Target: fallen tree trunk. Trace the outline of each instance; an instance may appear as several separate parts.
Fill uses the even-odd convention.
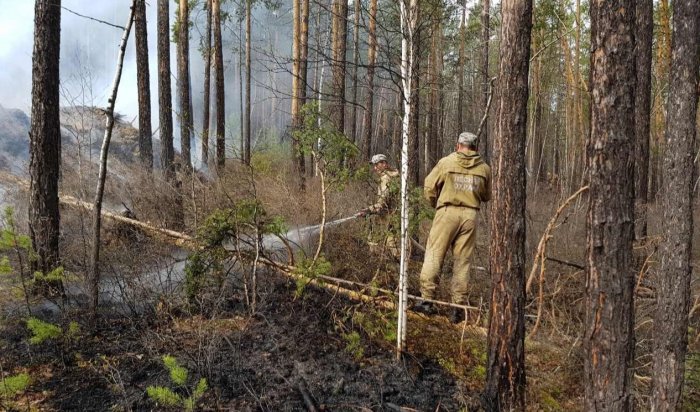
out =
[[[261,256],[259,262],[294,280],[307,280],[308,284],[342,294],[351,299],[375,304],[390,310],[396,309],[396,304],[392,301],[364,294],[357,291],[340,286],[342,284],[349,285],[369,290],[377,291],[390,296],[397,296],[396,292],[349,280],[321,275],[313,279],[298,275],[296,266],[275,261]],[[168,243],[194,251],[199,249],[196,239],[187,234],[155,226],[153,224],[125,217],[117,213],[102,210],[101,213],[103,217],[139,228],[145,232]],[[442,306],[474,311],[481,311],[480,307],[465,305],[460,305],[449,302],[422,298],[414,295],[408,295],[409,299],[429,302]],[[65,194],[60,194],[60,201],[63,205],[93,210],[94,205]],[[0,180],[15,183],[24,187],[28,187],[28,183],[24,180],[12,175],[0,172]]]

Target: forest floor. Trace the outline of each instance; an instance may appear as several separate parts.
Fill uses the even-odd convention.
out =
[[[15,283],[6,277],[0,279],[0,378],[27,372],[32,384],[15,396],[0,395],[0,410],[78,410],[85,411],[165,409],[147,395],[149,386],[169,387],[182,399],[189,397],[199,378],[205,378],[209,387],[196,403],[197,410],[272,411],[310,410],[309,401],[322,411],[450,411],[477,410],[486,375],[486,342],[490,278],[488,274],[488,212],[483,213],[480,221],[470,280],[470,304],[479,308],[458,326],[450,323],[443,312],[429,317],[411,313],[408,323],[407,351],[399,362],[396,358],[396,312],[376,304],[352,300],[330,287],[307,286],[300,292],[298,283],[283,274],[268,269],[259,274],[258,297],[254,314],[247,299],[246,286],[234,273],[223,293],[209,297],[208,303],[193,309],[184,299],[182,286],[155,293],[145,289],[119,308],[104,307],[96,322],[82,308],[73,306],[59,312],[36,310],[34,315],[68,329],[70,322],[78,322],[79,330],[33,345]],[[564,212],[548,246],[546,267],[540,301],[538,281],[528,295],[526,321],[529,334],[540,315],[539,331],[526,339],[527,409],[533,411],[582,411],[583,387],[582,321],[584,314],[585,274],[581,268],[585,255],[585,197]],[[366,241],[367,221],[355,221],[328,231],[322,255],[331,263],[330,276],[395,291],[397,284],[397,264],[388,257],[369,252]],[[140,234],[134,239],[118,225],[106,221],[103,265],[106,276],[119,277],[139,290],[138,278],[174,255],[172,247]],[[652,269],[641,272],[637,294],[637,359],[635,367],[635,398],[642,411],[648,399],[655,236],[634,248],[641,262],[647,262]],[[282,215],[290,225],[301,227],[319,222],[318,187],[310,186],[305,197],[296,196],[286,181],[257,178],[254,192],[271,216]],[[62,212],[64,265],[77,275],[86,271],[89,215],[66,207]],[[131,190],[144,184],[113,183],[111,198],[126,202],[143,221],[165,221],[174,201],[156,190]],[[237,186],[241,173],[217,187],[192,187],[194,201],[184,204],[192,227],[201,224],[204,216],[249,193]],[[559,204],[569,195],[544,187],[529,196],[527,219],[528,269],[542,232]],[[700,403],[700,324],[697,313],[691,318],[689,366],[686,383],[687,411]],[[370,202],[372,189],[362,186],[350,186],[329,195],[329,220],[350,215]],[[174,384],[162,360],[165,355],[173,356],[189,372],[185,385]],[[417,293],[417,279],[422,259],[417,252],[409,265],[410,293]],[[447,300],[451,263],[448,255],[437,296]],[[661,225],[652,208],[650,233],[657,233]],[[422,222],[418,238],[424,243],[430,222]],[[17,204],[26,204],[22,191],[16,195]],[[363,291],[372,296],[371,286]]]

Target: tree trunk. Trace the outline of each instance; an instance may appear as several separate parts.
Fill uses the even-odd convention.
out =
[[[169,0],[158,0],[158,67],[159,89],[159,112],[161,155],[161,165],[166,180],[172,183],[175,177],[174,162],[173,134],[172,113],[172,102],[170,68],[170,38],[169,15]]]
[[[243,158],[245,164],[250,165],[251,157],[251,38],[252,0],[246,0],[246,38],[245,89],[245,107],[244,122],[245,128],[244,145],[245,149]]]
[[[375,68],[377,56],[377,37],[376,30],[377,24],[376,20],[377,16],[377,0],[370,0],[369,13],[369,21],[368,34],[369,38],[367,72],[367,87],[366,108],[364,116],[364,135],[362,147],[363,148],[365,160],[371,159],[373,123],[374,97],[375,92],[374,82]]]
[[[357,136],[357,117],[358,95],[359,86],[358,81],[358,75],[360,59],[359,53],[360,41],[359,37],[360,27],[360,15],[361,11],[360,4],[360,0],[353,0],[354,4],[354,21],[353,44],[353,101],[352,99],[353,105],[352,109],[350,138],[355,143],[359,143],[359,140]]]
[[[179,7],[177,37],[178,40],[177,47],[178,74],[177,85],[179,100],[179,117],[182,161],[186,170],[190,171],[192,167],[191,154],[191,128],[192,124],[189,70],[189,19],[188,0],[179,0]]]
[[[244,123],[245,115],[244,90],[244,74],[243,74],[245,67],[244,60],[245,62],[244,53],[244,38],[243,23],[245,19],[241,19],[239,22],[239,75],[239,87],[240,121],[240,157],[242,162],[245,163],[245,121]]]
[[[61,139],[59,113],[59,69],[60,45],[61,0],[37,0],[35,4],[34,45],[32,68],[32,107],[30,133],[30,169],[29,228],[33,248],[38,257],[32,264],[32,270],[47,273],[59,266],[59,243],[60,221],[58,187],[61,155]]]
[[[336,130],[344,134],[345,130],[345,78],[346,74],[347,20],[348,6],[346,0],[333,0],[332,9],[332,55],[331,59],[332,77],[332,84],[331,101],[329,105],[329,117]]]
[[[411,93],[409,99],[409,103],[411,107],[409,143],[409,183],[414,187],[419,186],[420,160],[419,152],[420,150],[420,66],[421,40],[420,20],[421,16],[420,9],[420,0],[416,0],[415,14],[413,17],[416,23],[412,30],[413,30],[411,41],[412,49],[411,53],[412,57],[411,59],[413,66],[410,72],[413,77],[411,81]]]
[[[698,62],[700,58],[698,43],[700,36],[700,3],[696,0],[674,0],[673,5],[673,36],[666,133],[666,148],[663,159],[664,183],[661,189],[661,205],[663,212],[663,240],[661,244],[661,267],[657,289],[657,305],[654,318],[654,338],[652,411],[674,411],[682,409],[682,393],[687,349],[688,317],[690,302],[692,269],[691,261],[693,226],[693,215],[692,198],[694,179],[694,163],[697,106],[698,102]]]
[[[299,77],[299,94],[300,106],[302,107],[306,104],[308,80],[308,42],[309,20],[309,0],[301,0],[301,19],[299,53]],[[306,167],[304,153],[299,153],[297,160],[299,175],[302,179],[300,183],[303,191],[305,188],[305,183]]]
[[[301,112],[302,105],[300,96],[305,85],[301,86],[301,33],[302,29],[301,14],[301,0],[293,0],[293,25],[292,48],[292,88],[291,92],[292,96],[291,103],[292,133],[292,156],[294,160],[294,166],[296,170],[296,177],[299,179],[300,189],[304,190],[305,173],[301,168],[303,161],[299,160],[304,158],[299,143],[293,133],[301,128],[303,123]]]
[[[650,126],[651,92],[652,43],[653,31],[653,0],[638,0],[636,6],[636,84],[635,107],[635,133],[636,137],[635,164],[635,183],[636,213],[635,226],[637,239],[641,239],[647,237],[647,210],[648,188],[649,156]]]
[[[167,223],[168,227],[175,228],[181,228],[184,221],[184,214],[182,210],[182,201],[181,194],[177,187],[176,175],[174,161],[172,106],[170,60],[170,35],[169,12],[169,0],[158,0],[158,66],[159,100],[160,135],[161,155],[161,166],[165,179],[174,191],[174,203],[171,217]]]
[[[486,115],[490,81],[489,72],[489,50],[490,28],[490,0],[482,0],[482,14],[481,18],[482,26],[482,43],[480,67],[481,91],[479,105],[482,111],[482,118]],[[488,119],[479,138],[479,150],[483,158],[489,160],[488,143],[488,128]]]
[[[145,0],[139,0],[136,2],[135,27],[136,61],[137,65],[139,136],[139,154],[142,165],[151,171],[153,167],[152,138],[150,96],[150,85],[147,32],[146,5]]]
[[[216,94],[216,151],[217,167],[220,173],[225,165],[226,152],[225,141],[225,85],[223,61],[222,35],[221,30],[222,25],[221,18],[221,0],[213,0],[212,2],[214,49],[215,90]]]
[[[634,305],[633,298],[634,282],[632,246],[634,235],[634,93],[635,89],[634,24],[635,14],[621,11],[635,11],[635,3],[631,0],[597,0],[590,3],[590,15],[593,29],[591,33],[592,100],[591,136],[587,146],[590,178],[590,196],[587,220],[588,245],[587,260],[586,317],[584,339],[585,356],[584,360],[585,410],[627,411],[633,408],[630,391],[632,386],[631,365],[634,358]]]
[[[92,278],[91,287],[92,309],[94,314],[96,314],[99,300],[99,288],[100,272],[99,263],[101,236],[101,215],[104,190],[107,174],[107,160],[114,122],[114,109],[115,105],[122,72],[124,56],[128,39],[134,19],[138,0],[133,0],[131,11],[120,42],[118,59],[116,72],[108,102],[108,106],[105,111],[106,118],[105,133],[103,139],[100,156],[100,166],[93,210],[93,239],[91,268]]]
[[[401,132],[401,206],[400,219],[401,223],[400,234],[401,249],[400,268],[397,343],[397,356],[400,357],[405,349],[406,345],[407,296],[408,292],[408,265],[409,261],[408,246],[410,239],[408,231],[409,225],[409,200],[408,196],[409,190],[409,142],[411,111],[412,82],[415,77],[412,72],[414,66],[414,60],[417,56],[413,55],[418,12],[418,0],[400,0],[400,12],[402,41],[401,74],[403,113]],[[409,6],[406,8],[406,1],[410,1]]]
[[[489,322],[487,376],[484,398],[488,410],[525,410],[525,374],[524,351],[525,325],[524,321],[525,303],[525,248],[526,162],[525,155],[530,39],[532,23],[532,0],[503,0],[502,5],[502,36],[500,54],[500,94],[497,139],[494,143],[494,164],[504,165],[495,169],[490,222],[491,226],[490,261],[492,281],[492,295]]]
[[[458,86],[457,120],[458,134],[464,132],[463,111],[464,113],[464,81],[465,59],[466,35],[467,9],[468,1],[464,0],[462,15],[460,23],[459,39],[459,50],[457,66]]]
[[[437,162],[437,143],[439,139],[439,125],[440,97],[442,90],[440,79],[441,77],[440,64],[443,57],[442,44],[442,29],[441,22],[443,17],[441,9],[443,6],[442,2],[436,7],[440,7],[439,11],[436,11],[437,16],[432,16],[431,41],[431,46],[429,62],[429,77],[430,86],[428,110],[428,127],[427,136],[425,140],[424,163],[423,174],[427,175]]]
[[[210,99],[211,69],[212,63],[212,27],[213,5],[213,0],[207,0],[206,7],[207,16],[206,21],[203,57],[205,67],[204,78],[204,85],[202,129],[201,144],[202,156],[201,154],[202,167],[208,167],[209,149],[210,111]]]

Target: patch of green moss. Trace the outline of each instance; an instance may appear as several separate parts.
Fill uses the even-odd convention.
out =
[[[564,409],[560,404],[555,398],[555,394],[543,391],[540,393],[539,404],[543,411],[563,411]]]

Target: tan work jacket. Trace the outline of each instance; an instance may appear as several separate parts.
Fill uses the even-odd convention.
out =
[[[391,186],[392,180],[399,177],[399,172],[395,170],[386,170],[381,173],[377,190],[377,195],[376,202],[368,208],[371,213],[380,214],[385,214],[395,207],[396,197],[392,192],[392,188]]]
[[[424,196],[434,208],[439,209],[444,206],[458,206],[479,209],[482,202],[490,201],[491,187],[491,169],[474,150],[467,152],[455,152],[441,159],[426,178],[424,184]]]

